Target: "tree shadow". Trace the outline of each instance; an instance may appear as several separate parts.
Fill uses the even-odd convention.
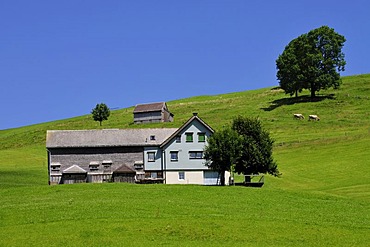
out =
[[[297,97],[292,97],[279,99],[269,102],[271,106],[267,107],[261,108],[262,110],[267,111],[271,111],[275,109],[284,105],[290,105],[304,103],[314,102],[318,102],[322,101],[326,99],[335,99],[335,95],[334,94],[331,94],[327,95],[317,95],[316,97],[312,98],[308,95],[305,95]]]

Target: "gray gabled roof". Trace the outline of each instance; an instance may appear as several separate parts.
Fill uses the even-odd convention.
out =
[[[49,148],[84,147],[101,147],[124,146],[154,146],[162,144],[167,139],[178,129],[175,128],[153,128],[149,129],[116,129],[94,130],[47,130],[46,147]],[[154,136],[155,140],[151,140],[151,136]]]
[[[167,106],[165,102],[157,102],[159,103],[154,103],[140,104],[136,105],[134,109],[133,113],[148,112],[157,111],[161,111],[163,109],[167,110]]]

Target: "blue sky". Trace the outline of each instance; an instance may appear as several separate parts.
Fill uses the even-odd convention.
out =
[[[127,1],[68,0],[62,1],[37,0],[31,1],[14,0],[0,2],[0,75],[1,91],[0,104],[2,108],[0,130],[88,114],[97,103],[104,102],[111,108],[125,108],[140,103],[167,101],[201,95],[210,95],[241,91],[278,85],[275,61],[290,41],[300,35],[323,25],[328,25],[347,38],[344,48],[347,63],[346,70],[342,75],[369,73],[370,37],[370,1],[316,1],[283,1],[212,0],[162,1],[143,0]]]

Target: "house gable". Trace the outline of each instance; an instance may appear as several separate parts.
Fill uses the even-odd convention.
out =
[[[203,151],[206,144],[206,140],[214,133],[213,129],[207,125],[204,121],[194,114],[194,116],[190,119],[181,127],[169,138],[160,146],[163,152],[165,163],[165,168],[167,171],[174,170],[208,170],[208,167],[205,166],[205,161],[203,158]]]
[[[186,122],[176,131],[168,138],[161,144],[161,148],[163,148],[171,142],[175,141],[177,136],[181,136],[181,132],[182,133],[188,129],[190,125],[194,125],[194,123],[198,122],[198,126],[203,126],[204,130],[205,132],[209,132],[210,134],[210,135],[214,133],[214,130],[200,118],[197,115],[197,113],[193,113],[193,117],[192,117]]]

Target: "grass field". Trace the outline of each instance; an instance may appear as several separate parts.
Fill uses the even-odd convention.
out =
[[[310,92],[305,92],[297,99],[289,97],[279,90],[269,88],[214,96],[202,96],[168,102],[169,109],[175,114],[175,123],[149,124],[147,127],[178,127],[195,112],[216,130],[227,124],[237,115],[258,116],[275,140],[274,156],[283,175],[279,178],[267,176],[261,189],[235,186],[221,187],[166,185],[100,184],[83,184],[48,186],[45,135],[47,129],[87,129],[100,128],[98,123],[85,116],[19,128],[0,131],[0,246],[82,246],[86,245],[101,246],[316,246],[368,246],[370,241],[370,97],[370,75],[344,77],[341,89],[336,91],[325,91],[316,102],[312,102],[306,97]],[[146,127],[132,125],[132,107],[111,112],[110,120],[103,122],[102,128],[129,128]],[[317,114],[322,119],[318,122],[310,122],[306,120],[309,114]],[[302,121],[292,119],[292,113],[302,113],[307,117]]]

